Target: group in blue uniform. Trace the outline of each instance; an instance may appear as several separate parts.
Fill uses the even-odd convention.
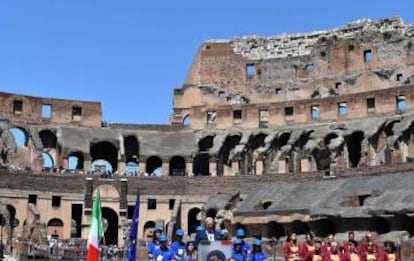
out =
[[[186,242],[184,240],[185,231],[181,229],[177,229],[175,234],[176,240],[172,242],[170,248],[168,245],[168,237],[162,233],[162,228],[156,226],[153,231],[153,241],[149,243],[147,249],[149,261],[198,261],[197,252],[197,246],[200,241],[205,240],[212,241],[223,240],[223,234],[218,231],[214,230],[214,222],[213,226],[207,222],[211,220],[206,220],[206,227],[201,227],[197,228],[196,238],[195,242],[191,240]],[[267,261],[267,255],[262,250],[262,241],[258,239],[255,239],[251,247],[249,243],[244,240],[246,235],[244,229],[238,229],[236,232],[236,240],[233,241],[233,248],[231,258],[237,261]]]

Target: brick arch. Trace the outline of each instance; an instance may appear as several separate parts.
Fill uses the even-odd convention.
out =
[[[169,162],[169,175],[172,176],[185,176],[185,172],[186,164],[184,157],[180,156],[172,156]]]
[[[53,218],[49,220],[47,224],[47,235],[53,237],[57,237],[60,239],[64,238],[64,223],[61,219],[57,218]]]

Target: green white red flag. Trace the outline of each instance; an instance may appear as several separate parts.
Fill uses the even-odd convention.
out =
[[[87,252],[86,261],[98,261],[99,257],[99,243],[103,236],[104,235],[100,203],[100,196],[98,191],[97,193],[94,202],[93,201],[92,217],[90,225],[89,232],[87,248]]]

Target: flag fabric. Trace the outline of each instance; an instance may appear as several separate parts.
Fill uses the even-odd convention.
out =
[[[130,231],[129,238],[128,255],[127,260],[130,261],[135,261],[136,259],[136,252],[138,225],[139,214],[140,204],[140,194],[139,191],[136,199],[136,203],[133,215],[133,218]]]
[[[100,199],[99,190],[96,195],[95,199],[93,203],[92,216],[91,224],[90,224],[88,240],[86,261],[98,261],[99,257],[99,243],[102,238],[104,234],[103,229],[102,217],[101,212]]]

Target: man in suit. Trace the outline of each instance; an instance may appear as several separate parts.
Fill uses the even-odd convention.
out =
[[[197,246],[200,241],[208,240],[210,242],[223,240],[223,236],[221,232],[216,230],[215,227],[215,223],[213,218],[209,217],[208,216],[205,220],[205,222],[204,229],[199,231],[198,232],[196,238]]]

